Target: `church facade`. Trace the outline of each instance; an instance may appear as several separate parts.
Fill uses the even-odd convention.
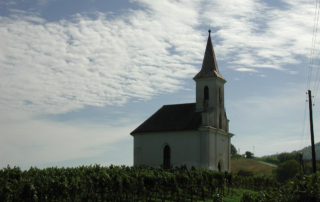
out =
[[[229,132],[229,123],[224,106],[224,85],[226,81],[219,72],[209,30],[209,34],[204,57],[201,70],[193,79],[196,83],[196,103],[165,105],[139,126],[131,133],[134,139],[134,166],[141,165],[156,167],[164,166],[165,167],[187,165],[188,168],[194,167],[222,171],[231,171],[231,138],[233,134]]]

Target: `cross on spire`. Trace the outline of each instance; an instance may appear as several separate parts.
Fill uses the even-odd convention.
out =
[[[205,52],[201,70],[200,71],[194,78],[194,79],[210,77],[218,77],[224,80],[225,80],[219,72],[213,47],[210,35],[211,31],[209,27],[208,33],[209,31],[208,41],[207,39],[207,44]]]

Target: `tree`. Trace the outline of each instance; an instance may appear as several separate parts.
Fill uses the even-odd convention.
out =
[[[253,158],[253,156],[254,154],[249,151],[247,151],[245,152],[246,158]]]
[[[274,171],[274,173],[278,182],[282,182],[283,183],[292,178],[299,172],[299,166],[300,166],[298,162],[297,161],[292,159],[278,165],[278,166]]]
[[[232,156],[237,154],[237,151],[234,145],[232,143],[231,146],[231,154]]]
[[[300,154],[298,153],[291,154],[289,153],[282,153],[277,156],[277,157],[279,161],[279,163],[283,163],[289,160],[295,160],[299,162],[300,160]]]

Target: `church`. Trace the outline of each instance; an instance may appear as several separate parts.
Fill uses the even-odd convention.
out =
[[[222,171],[231,171],[231,138],[233,134],[229,132],[229,120],[227,119],[226,112],[224,105],[224,84],[227,82],[219,72],[209,30],[209,34],[201,70],[193,79],[196,84],[196,103],[165,105],[162,107],[133,131],[131,133],[134,139],[134,166],[143,165],[153,167],[158,167],[162,166],[166,168],[186,165],[189,169],[193,166],[200,168]]]

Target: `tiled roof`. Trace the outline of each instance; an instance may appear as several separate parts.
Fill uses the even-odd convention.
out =
[[[197,130],[201,123],[201,112],[195,112],[196,108],[196,103],[189,103],[187,104],[165,105],[149,118],[133,131],[132,130],[131,135],[137,133],[157,132],[166,131],[172,131],[193,130]]]

